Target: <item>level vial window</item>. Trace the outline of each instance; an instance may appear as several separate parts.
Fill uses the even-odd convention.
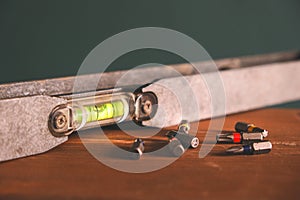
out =
[[[74,117],[75,121],[80,122],[78,123],[82,122],[83,118],[86,117],[86,123],[104,120],[122,117],[124,114],[124,105],[122,101],[113,101],[115,102],[110,102],[99,104],[87,106],[83,106],[83,109],[77,108],[74,111]]]

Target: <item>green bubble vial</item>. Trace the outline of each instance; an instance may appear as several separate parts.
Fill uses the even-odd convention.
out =
[[[83,106],[84,110],[77,108],[75,111],[74,119],[79,122],[83,121],[83,116],[85,113],[86,117],[86,123],[98,121],[115,118],[122,117],[124,114],[124,105],[122,101],[114,101],[116,102],[111,102],[100,104],[88,106]]]

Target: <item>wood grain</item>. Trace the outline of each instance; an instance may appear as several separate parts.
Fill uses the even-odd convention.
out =
[[[222,152],[231,145],[216,145],[207,157],[200,159],[198,155],[199,149],[188,150],[182,157],[169,166],[158,171],[142,174],[131,174],[117,171],[104,165],[92,157],[82,144],[77,134],[73,134],[66,143],[44,154],[6,162],[0,164],[0,199],[6,199],[10,198],[45,199],[131,199],[217,199],[298,199],[298,193],[300,182],[300,137],[300,109],[275,109],[271,108],[242,113],[226,117],[224,130],[232,130],[236,121],[244,121],[251,122],[269,130],[268,138],[273,144],[273,150],[268,154],[249,156],[244,155],[236,156],[227,156]],[[126,144],[131,138],[112,126],[105,131],[115,143]],[[202,140],[210,120],[200,121],[198,136]],[[153,138],[159,141],[163,138],[159,134]],[[157,145],[163,144],[164,140],[159,143],[153,143]]]

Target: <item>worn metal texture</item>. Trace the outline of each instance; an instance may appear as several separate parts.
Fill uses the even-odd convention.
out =
[[[193,73],[193,67],[189,64],[183,64],[181,67],[185,70],[179,69],[175,69],[169,66],[159,67],[155,67],[131,70],[128,74],[128,70],[111,72],[104,73],[102,74],[98,73],[94,74],[82,75],[75,77],[67,77],[23,82],[4,84],[0,85],[0,99],[2,99],[38,95],[43,95],[54,96],[59,95],[70,94],[74,92],[73,86],[76,79],[76,92],[82,92],[93,91],[103,89],[113,88],[124,75],[126,75],[126,84],[123,86],[139,84],[142,85],[153,81],[157,79],[164,78],[173,77],[177,76],[181,71],[184,75],[188,75]]]
[[[123,86],[140,84],[140,85],[153,82],[154,80],[166,78],[175,77],[181,74],[184,75],[191,75],[197,73],[193,65],[197,66],[197,69],[202,73],[215,71],[215,67],[210,66],[216,64],[219,69],[227,69],[248,67],[252,66],[265,64],[275,62],[281,62],[298,59],[300,54],[299,51],[291,51],[289,52],[283,52],[251,56],[246,56],[235,58],[216,60],[215,64],[211,61],[198,62],[193,64],[188,63],[157,67],[148,67],[131,70],[126,70],[122,71],[108,72],[101,74],[97,74],[81,75],[76,77],[72,76],[68,77],[49,79],[32,81],[4,84],[0,85],[0,99],[2,99],[38,95],[44,95],[53,96],[73,93],[73,87],[75,79],[77,79],[77,85],[76,92],[95,91],[95,85],[97,90],[104,89],[113,88],[121,77],[126,74],[126,84]],[[100,75],[101,77],[99,82]]]
[[[211,83],[218,78],[217,72],[207,73],[201,75],[194,75],[183,77],[178,77],[160,80],[150,85],[143,89],[144,92],[151,91],[156,94],[158,101],[158,107],[156,115],[150,120],[142,123],[147,126],[163,127],[177,124],[183,119],[194,121],[240,112],[286,102],[300,99],[300,95],[299,91],[300,85],[300,81],[299,77],[300,71],[300,61],[291,62],[277,63],[257,66],[249,68],[243,68],[219,72],[223,83],[225,95],[225,99],[219,99],[212,95],[212,92],[223,92],[221,91],[210,91],[210,88],[214,90],[219,89],[207,85],[207,79]],[[193,94],[198,102],[199,108],[193,101]],[[212,106],[214,106],[215,112],[213,113]],[[213,99],[217,104],[212,104]],[[223,106],[221,105],[225,105],[225,111]]]
[[[241,68],[255,66],[262,65],[279,62],[284,62],[294,60],[296,60],[300,58],[300,51],[288,51],[286,52],[279,52],[275,53],[265,54],[250,56],[245,56],[234,58],[229,58],[217,60],[215,62],[219,69],[228,69]]]
[[[67,102],[63,99],[54,97],[42,96],[34,96],[30,97],[26,97],[2,100],[0,102],[0,111],[2,118],[0,121],[0,161],[3,161],[26,156],[42,153],[49,150],[66,141],[67,141],[67,137],[59,137],[59,138],[52,136],[48,129],[48,118],[51,111],[55,106]]]

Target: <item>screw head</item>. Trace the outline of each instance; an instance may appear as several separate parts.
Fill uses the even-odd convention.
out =
[[[136,103],[135,101],[136,110],[134,118],[135,118],[136,122],[140,122],[145,121],[150,119],[155,115],[157,108],[157,97],[151,92],[146,92],[142,93],[136,94]]]
[[[145,114],[150,115],[152,111],[152,102],[150,100],[146,100],[146,101],[142,103],[142,110]]]
[[[61,112],[58,112],[56,116],[54,118],[54,124],[55,128],[59,129],[64,128],[67,124],[67,118],[65,114]]]

